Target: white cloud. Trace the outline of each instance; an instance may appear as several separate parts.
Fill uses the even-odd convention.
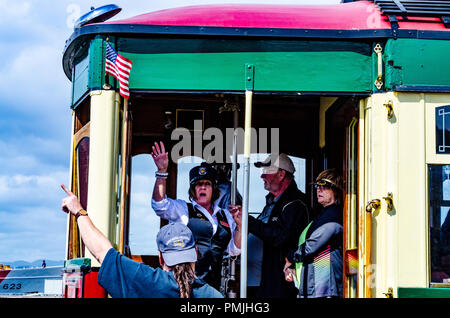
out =
[[[0,224],[0,237],[2,244],[0,244],[0,261],[8,261],[20,260],[32,261],[42,258],[60,260],[64,258],[65,248],[65,231],[60,229],[65,229],[66,221],[66,214],[61,211],[58,207],[44,207],[37,204],[31,208],[16,206],[14,213],[10,212],[5,212],[0,209],[0,218],[2,221]]]
[[[2,244],[0,244],[0,257],[2,261],[8,260],[12,261],[20,259],[30,261],[42,258],[60,260],[64,258],[65,242],[66,214],[61,211],[60,204],[64,195],[58,185],[68,178],[67,172],[59,171],[43,175],[26,175],[22,174],[6,175],[0,175],[0,221],[0,236]]]
[[[0,149],[5,149],[5,151],[0,151],[0,175],[11,177],[15,175],[47,175],[58,171],[64,173],[68,176],[69,166],[70,138],[65,139],[59,136],[59,139],[47,138],[43,138],[31,135],[17,136],[13,135],[11,136],[5,136],[4,140],[0,140]],[[66,134],[59,134],[63,136]]]
[[[65,195],[58,186],[69,179],[68,159],[70,150],[71,111],[69,107],[70,95],[70,82],[64,75],[61,65],[62,53],[65,39],[69,36],[72,30],[59,26],[56,17],[60,16],[60,21],[64,21],[64,3],[59,1],[12,1],[0,0],[0,94],[3,98],[0,102],[0,236],[0,257],[1,261],[23,259],[29,261],[42,258],[63,260],[66,230],[66,216],[60,209],[61,200]]]
[[[25,175],[21,174],[7,175],[0,175],[0,203],[33,204],[37,207],[50,203],[55,203],[54,207],[58,207],[59,202],[54,200],[59,200],[59,198],[63,196],[58,192],[60,184],[68,178],[68,174],[67,171],[58,171],[53,173],[44,175]]]
[[[13,106],[16,111],[22,111],[43,112],[48,111],[57,107],[69,106],[70,83],[64,75],[61,66],[61,52],[50,45],[37,45],[24,48],[18,53],[9,64],[4,66],[2,72],[0,72],[0,89],[1,95],[11,101],[16,101]],[[50,99],[61,102],[67,100],[64,104],[48,102]],[[22,96],[18,100],[17,96]]]
[[[0,0],[0,20],[5,22],[10,21],[24,20],[29,14],[31,9],[31,3],[27,1],[23,2],[7,0]]]

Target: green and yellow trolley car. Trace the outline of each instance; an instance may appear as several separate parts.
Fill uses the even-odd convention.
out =
[[[255,155],[278,150],[296,159],[300,183],[314,205],[314,191],[310,184],[321,170],[333,167],[342,172],[345,182],[344,229],[344,297],[450,297],[450,242],[448,234],[450,215],[450,4],[445,1],[374,0],[316,6],[288,5],[213,5],[183,7],[147,13],[126,20],[106,21],[121,9],[112,6],[99,16],[97,10],[91,11],[91,18],[80,21],[65,46],[62,62],[65,74],[72,83],[73,138],[71,162],[71,186],[89,212],[94,222],[111,240],[119,251],[148,264],[154,264],[155,256],[136,253],[130,245],[130,220],[133,216],[131,183],[134,159],[141,154],[150,154],[153,142],[163,140],[172,150],[180,140],[174,140],[174,131],[181,129],[187,133],[194,155],[202,158],[211,140],[205,132],[212,128],[226,136],[231,128],[231,136],[215,154],[230,162],[239,158],[244,179],[244,188],[233,182],[250,206],[244,213],[258,212],[252,202],[265,194],[254,187],[250,165]],[[129,98],[124,99],[119,93],[120,83],[110,75],[105,76],[106,42],[133,64],[129,78]],[[90,258],[81,243],[74,218],[68,217],[67,259]],[[187,180],[180,165],[175,162],[169,166],[168,195],[175,198]],[[243,131],[242,146],[233,142],[235,127]],[[148,188],[148,213],[152,214],[150,203],[151,192]],[[252,137],[251,129],[257,132],[258,141]],[[245,297],[245,288],[241,287],[240,297]],[[240,267],[241,276],[247,270]]]

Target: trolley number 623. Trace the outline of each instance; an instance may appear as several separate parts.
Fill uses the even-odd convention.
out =
[[[18,290],[22,288],[22,287],[21,283],[13,283],[9,284],[5,284],[1,287],[5,290]]]

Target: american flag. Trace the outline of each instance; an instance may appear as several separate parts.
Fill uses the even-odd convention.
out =
[[[120,95],[125,98],[129,98],[130,94],[129,89],[129,78],[132,65],[132,61],[128,59],[115,52],[115,51],[107,41],[106,44],[106,54],[105,69],[105,73],[113,76],[119,81],[120,91]]]

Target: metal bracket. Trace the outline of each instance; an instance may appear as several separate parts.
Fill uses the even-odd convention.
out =
[[[374,199],[370,201],[369,201],[366,206],[366,212],[371,213],[375,210],[379,208],[381,205],[381,201],[378,199]]]
[[[254,65],[252,64],[246,64],[245,67],[245,89],[248,90],[253,91],[254,87]]]
[[[374,48],[374,51],[377,55],[377,60],[378,74],[377,78],[374,83],[374,84],[379,91],[382,88],[383,84],[382,80],[383,74],[383,66],[382,55],[383,49],[382,47],[378,42]]]
[[[386,293],[382,293],[387,297],[385,298],[393,298],[393,289],[392,287],[388,287],[388,291]]]
[[[398,32],[399,26],[397,17],[394,15],[388,15],[388,18],[391,25],[392,35],[394,40],[397,39],[398,35]]]
[[[392,118],[394,114],[393,109],[393,104],[392,100],[388,100],[387,102],[383,104],[387,109],[387,118],[390,119]]]
[[[450,28],[450,16],[441,16],[441,20],[446,28]]]
[[[383,198],[386,202],[387,206],[387,211],[389,212],[393,210],[393,195],[390,191],[385,198],[384,196]]]

